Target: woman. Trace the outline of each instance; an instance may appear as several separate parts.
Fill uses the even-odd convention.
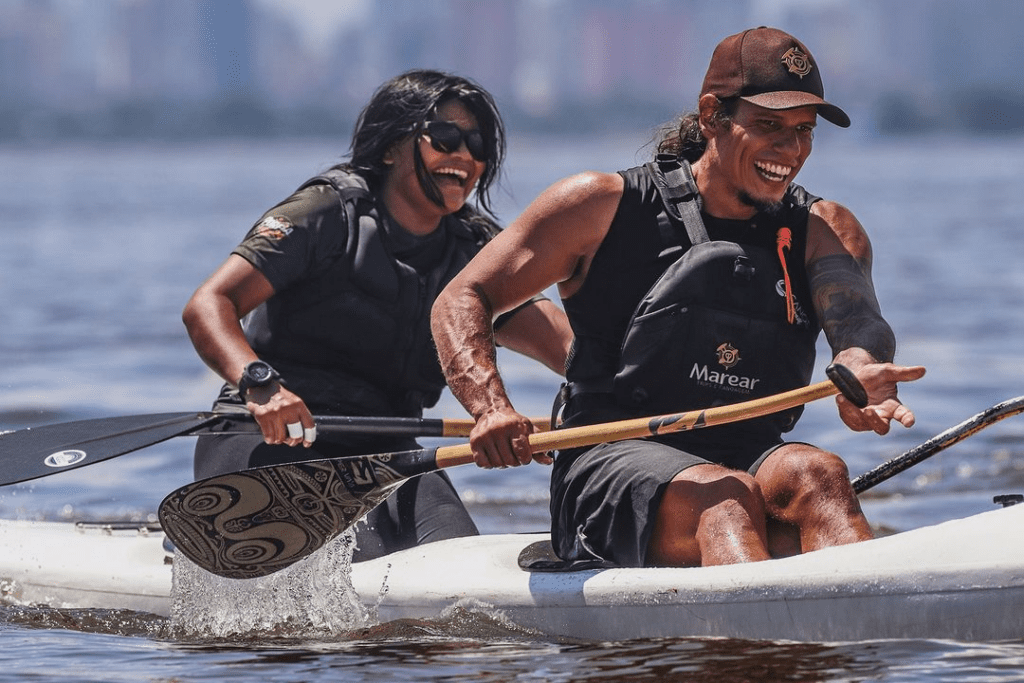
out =
[[[435,405],[445,385],[429,331],[430,308],[438,293],[497,231],[490,209],[490,189],[499,175],[505,148],[504,127],[491,95],[471,80],[435,71],[415,69],[382,84],[357,120],[349,160],[306,182],[296,192],[263,215],[229,257],[192,296],[182,316],[198,355],[227,382],[214,405],[217,410],[248,409],[258,422],[262,435],[221,435],[199,438],[195,456],[196,478],[281,462],[420,448],[411,438],[374,436],[316,437],[313,414],[421,417],[423,409]],[[438,472],[411,479],[356,527],[357,562],[420,543],[479,533],[446,475]],[[527,302],[498,321],[497,342],[541,361],[561,375],[572,336],[561,309],[542,297]],[[479,210],[467,203],[474,190]]]

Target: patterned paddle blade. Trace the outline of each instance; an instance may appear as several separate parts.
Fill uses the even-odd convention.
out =
[[[386,498],[408,478],[436,469],[433,449],[417,451],[359,456],[276,465],[217,476],[186,485],[169,494],[160,505],[159,516],[164,531],[179,551],[203,569],[223,577],[239,579],[254,578],[274,573],[306,557],[349,528]]]

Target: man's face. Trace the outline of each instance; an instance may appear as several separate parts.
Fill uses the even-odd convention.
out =
[[[795,178],[810,154],[817,115],[814,105],[784,110],[771,110],[740,99],[729,130],[720,126],[715,138],[724,178],[742,204],[764,211],[781,201],[787,188]]]

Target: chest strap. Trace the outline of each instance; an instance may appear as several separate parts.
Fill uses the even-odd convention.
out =
[[[652,177],[661,197],[667,216],[675,220],[666,220],[664,215],[659,215],[659,225],[665,244],[671,244],[677,241],[675,237],[676,225],[683,224],[692,246],[710,241],[707,231],[700,214],[702,203],[689,163],[682,163],[673,155],[660,154],[649,166],[652,172]]]

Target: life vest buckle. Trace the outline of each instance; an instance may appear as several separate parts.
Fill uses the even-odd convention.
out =
[[[740,255],[735,257],[733,273],[734,277],[749,282],[753,277],[756,271],[755,267],[751,263],[749,257],[742,255]]]

